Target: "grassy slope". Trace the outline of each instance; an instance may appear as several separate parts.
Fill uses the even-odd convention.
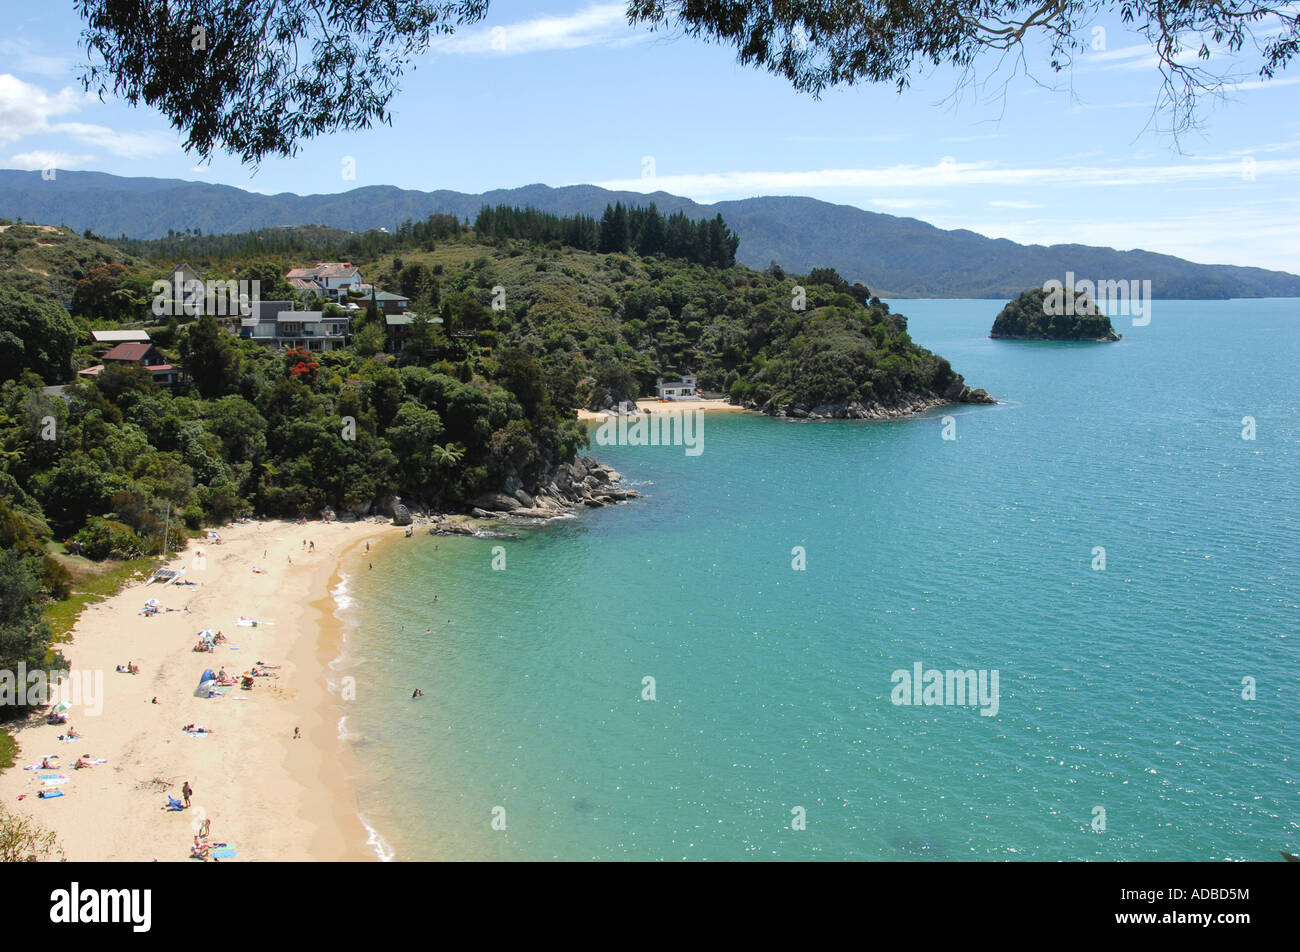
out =
[[[122,263],[134,271],[142,267],[142,261],[96,238],[87,238],[69,229],[55,226],[25,225],[0,226],[0,284],[28,292],[46,292],[61,302],[70,301],[76,282],[89,270],[111,262]]]

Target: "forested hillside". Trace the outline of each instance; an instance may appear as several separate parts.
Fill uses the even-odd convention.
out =
[[[732,246],[725,223],[696,223],[625,209],[628,249],[663,240],[683,257],[583,250],[544,235],[593,225],[500,208],[483,212],[484,235],[446,218],[404,225],[391,235],[281,234],[284,249],[308,242],[312,251],[268,254],[265,241],[174,237],[166,257],[124,255],[93,237],[17,224],[5,230],[10,266],[0,277],[0,504],[36,538],[66,539],[93,557],[157,551],[164,512],[192,529],[247,513],[313,517],[325,508],[361,514],[395,496],[431,508],[458,508],[509,482],[533,490],[574,457],[587,438],[573,411],[652,393],[657,378],[693,372],[703,387],[769,412],[847,416],[906,411],[946,400],[979,400],[946,362],[910,341],[904,319],[829,268],[798,276],[713,263]],[[337,352],[274,351],[221,329],[213,318],[155,320],[150,311],[150,285],[184,259],[208,279],[258,279],[267,298],[289,293],[281,277],[289,267],[349,256],[375,286],[406,295],[416,316],[406,340],[387,344],[383,320],[370,306],[354,318],[350,346]],[[137,366],[109,365],[94,378],[73,373],[98,363],[105,347],[91,344],[91,328],[145,326],[164,357],[184,371],[183,384],[173,392]]]

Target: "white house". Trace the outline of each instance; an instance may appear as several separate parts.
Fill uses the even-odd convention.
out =
[[[663,400],[694,398],[698,397],[698,393],[695,376],[683,376],[680,380],[667,382],[661,381],[656,385],[658,399]]]
[[[360,270],[348,262],[325,262],[310,268],[291,269],[286,276],[287,283],[303,296],[314,293],[339,301],[345,298],[349,289],[360,289],[365,286]]]

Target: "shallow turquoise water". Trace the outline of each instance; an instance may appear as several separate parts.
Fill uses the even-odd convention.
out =
[[[1156,302],[1149,327],[1116,321],[1126,340],[1107,346],[988,341],[998,301],[899,302],[913,335],[1003,402],[890,423],[793,424],[752,417],[708,417],[703,455],[688,458],[681,447],[597,447],[646,498],[506,541],[419,538],[400,542],[350,587],[350,643],[338,671],[356,678],[357,701],[339,705],[367,775],[358,792],[362,814],[397,857],[615,859],[1269,859],[1300,846],[1300,788],[1294,742],[1300,710],[1300,546],[1296,532],[1300,434],[1300,301]],[[895,706],[891,673],[914,666],[997,670],[1000,690],[996,717],[969,706]],[[1257,439],[1242,440],[1242,417],[1256,418]],[[643,677],[654,677],[657,700],[641,700]],[[1105,547],[1106,570],[1093,571],[1093,547]],[[793,547],[806,550],[806,571],[792,569]],[[956,440],[942,440],[945,414],[955,419]],[[491,569],[495,545],[504,546],[505,571]],[[1242,700],[1245,677],[1257,679],[1255,700]],[[791,829],[796,806],[806,810],[806,830]],[[1105,832],[1092,830],[1095,807],[1105,808]],[[492,829],[493,808],[504,807],[505,831]]]

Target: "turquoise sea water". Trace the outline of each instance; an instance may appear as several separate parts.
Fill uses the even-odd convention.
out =
[[[1110,346],[988,341],[999,301],[898,301],[915,338],[1004,402],[994,407],[959,407],[899,422],[794,424],[747,416],[707,418],[703,455],[688,458],[681,447],[594,447],[646,498],[504,541],[419,537],[395,543],[370,570],[348,580],[350,641],[336,672],[356,677],[357,701],[338,704],[366,774],[357,794],[362,815],[397,860],[425,858],[1267,860],[1300,847],[1300,786],[1296,742],[1300,705],[1300,547],[1296,527],[1300,498],[1300,300],[1156,303],[1149,327],[1115,323],[1126,339]],[[970,706],[895,706],[891,674],[919,662],[927,668],[997,670],[1000,699],[995,717]],[[792,569],[793,547],[806,551],[806,571]],[[1244,416],[1256,420],[1256,440],[1242,439]],[[644,677],[654,677],[656,700],[642,700]],[[493,808],[504,807],[505,831],[492,829]],[[944,415],[954,418],[956,440],[943,440]],[[1095,546],[1105,547],[1105,571],[1093,570]],[[505,571],[491,568],[496,545],[504,547]],[[1243,678],[1255,678],[1255,699],[1243,700]],[[806,829],[792,829],[796,807],[806,811]]]

